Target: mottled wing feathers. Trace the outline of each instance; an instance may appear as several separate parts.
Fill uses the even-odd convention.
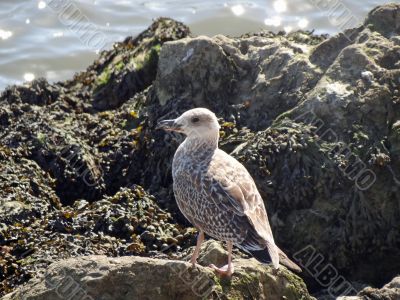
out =
[[[211,162],[208,167],[208,183],[212,186],[204,188],[211,191],[210,198],[218,205],[223,205],[226,209],[230,210],[239,217],[244,216],[248,222],[240,222],[246,223],[248,231],[254,230],[261,239],[254,241],[254,234],[248,233],[248,244],[247,246],[246,236],[241,246],[251,248],[254,243],[258,242],[260,247],[267,248],[273,264],[277,268],[279,265],[279,257],[278,250],[275,244],[265,208],[264,203],[251,176],[242,164],[221,150],[217,150]]]

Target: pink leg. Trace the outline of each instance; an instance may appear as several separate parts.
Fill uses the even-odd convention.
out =
[[[196,264],[200,249],[202,243],[204,239],[204,232],[200,230],[198,235],[197,240],[196,247],[192,256],[190,260],[190,263],[194,266]]]
[[[208,267],[210,267],[218,274],[222,276],[226,276],[230,277],[234,272],[234,267],[232,261],[232,253],[233,243],[231,242],[227,242],[228,254],[228,264],[220,268],[219,268],[212,264]]]

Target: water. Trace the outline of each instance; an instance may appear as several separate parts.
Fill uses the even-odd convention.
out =
[[[39,77],[46,77],[50,82],[71,78],[74,72],[85,69],[97,56],[98,48],[108,49],[114,41],[120,41],[129,35],[135,35],[149,26],[154,18],[161,16],[170,17],[188,24],[194,34],[211,36],[219,33],[234,36],[253,31],[264,29],[275,31],[283,30],[288,31],[300,29],[315,30],[316,33],[325,33],[334,34],[348,27],[353,27],[364,19],[366,15],[373,7],[387,2],[382,0],[339,0],[335,1],[319,0],[233,1],[205,0],[201,1],[183,0],[168,1],[86,0],[75,1],[67,0],[0,0],[0,91],[7,85],[32,80]],[[90,26],[83,33],[72,27],[74,17],[80,21],[76,24]],[[64,4],[64,11],[59,5]]]

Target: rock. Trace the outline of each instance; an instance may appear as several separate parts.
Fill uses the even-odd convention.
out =
[[[344,296],[345,297],[339,297],[338,300],[395,300],[400,299],[400,276],[397,276],[390,282],[379,289],[377,288],[368,287],[359,292],[357,296],[348,297]]]
[[[12,149],[24,149],[23,156],[35,162],[45,171],[50,173],[54,180],[55,190],[62,203],[66,204],[70,204],[77,199],[83,197],[91,201],[99,198],[104,191],[104,186],[102,176],[102,170],[99,166],[98,160],[95,156],[91,148],[73,132],[73,127],[79,130],[85,129],[71,123],[71,119],[65,114],[61,119],[59,116],[60,103],[54,103],[50,108],[51,112],[48,112],[49,108],[44,108],[45,112],[41,108],[37,108],[18,113],[18,116],[10,119],[10,125],[4,128],[2,136],[1,143]]]
[[[12,86],[6,89],[3,93],[3,98],[7,100],[10,103],[16,103],[21,102],[41,106],[48,105],[55,102],[60,95],[60,90],[59,86],[49,84],[45,79],[41,78],[33,81],[30,85],[24,86]]]
[[[362,290],[359,294],[362,298],[371,299],[400,299],[400,276],[398,276],[394,278],[388,284],[384,285],[381,289],[373,288],[369,287]]]
[[[219,35],[212,38],[205,37],[187,38],[165,44],[160,53],[157,76],[154,85],[156,96],[162,110],[158,117],[172,109],[167,102],[172,102],[178,110],[174,114],[193,106],[205,106],[210,107],[221,116],[225,116],[230,113],[239,114],[235,111],[234,106],[240,109],[240,121],[249,127],[258,129],[267,127],[276,116],[296,105],[296,100],[309,91],[317,82],[321,74],[319,70],[309,62],[308,53],[312,47],[312,39],[300,42],[295,40],[295,36],[253,36],[238,38],[229,38]],[[222,101],[223,106],[219,105]]]
[[[397,251],[400,234],[392,228],[400,227],[397,216],[399,199],[398,162],[394,158],[398,155],[397,136],[389,124],[396,124],[400,117],[398,97],[396,87],[400,73],[399,47],[391,40],[368,28],[362,28],[351,44],[332,41],[342,39],[341,35],[330,39],[331,43],[342,47],[327,69],[317,84],[294,109],[276,118],[272,126],[243,145],[237,153],[237,157],[249,168],[262,192],[271,216],[277,242],[292,254],[311,245],[351,281],[369,282],[379,285],[395,275],[399,267]],[[395,137],[390,146],[388,136]],[[321,44],[313,51],[322,51]],[[375,80],[365,80],[365,74]]]
[[[32,161],[22,157],[19,152],[0,144],[0,281],[0,295],[12,290],[15,286],[25,281],[30,277],[27,274],[25,266],[19,260],[24,256],[32,254],[35,241],[28,241],[26,237],[32,234],[32,225],[38,220],[45,219],[47,215],[61,208],[61,203],[54,190],[54,180],[41,169],[39,165]],[[38,231],[34,234],[40,234]]]
[[[292,255],[309,245],[313,246],[349,280],[366,282],[379,285],[395,275],[395,270],[400,268],[397,252],[400,235],[395,229],[400,226],[398,215],[400,166],[395,158],[399,156],[397,124],[400,119],[399,108],[400,49],[393,35],[388,35],[374,27],[367,26],[348,31],[316,45],[308,40],[299,40],[300,32],[290,36],[263,35],[228,38],[222,36],[187,38],[165,44],[160,54],[158,75],[152,88],[148,109],[150,130],[143,131],[150,141],[145,149],[153,155],[143,178],[153,178],[144,185],[161,198],[170,199],[168,209],[174,210],[174,201],[170,194],[170,165],[164,161],[170,161],[179,141],[176,136],[154,132],[153,127],[158,119],[174,117],[186,109],[198,106],[208,107],[222,117],[221,124],[231,122],[239,133],[249,127],[253,134],[234,151],[235,156],[244,163],[254,177],[266,203],[278,244]],[[366,21],[387,28],[397,34],[397,3],[374,9]],[[221,145],[229,136],[222,136]],[[381,18],[386,13],[388,23]],[[218,79],[216,73],[224,74]]]
[[[228,255],[227,251],[224,248],[221,243],[206,241],[202,246],[202,251],[200,252],[198,260],[199,264],[206,266],[213,264],[217,266],[222,266],[226,264],[227,263]],[[191,256],[192,252],[191,251],[189,255],[187,260],[189,260]]]
[[[189,29],[181,23],[167,18],[160,18],[137,38],[128,37],[122,42],[115,45],[113,49],[101,53],[99,58],[85,71],[75,75],[74,80],[52,84],[43,79],[36,80],[29,84],[9,87],[0,96],[2,107],[0,111],[0,128],[3,132],[1,139],[1,143],[14,148],[24,145],[27,155],[56,180],[56,191],[62,203],[69,205],[79,198],[84,198],[90,201],[99,200],[106,190],[107,179],[113,178],[113,174],[105,174],[106,170],[120,172],[121,168],[112,164],[115,160],[117,164],[133,162],[126,154],[134,148],[131,142],[115,146],[119,149],[109,154],[105,163],[98,159],[98,146],[101,152],[108,146],[113,136],[118,135],[118,128],[113,127],[114,115],[108,114],[90,115],[93,111],[117,108],[150,85],[155,79],[159,52],[164,42],[182,38],[190,34]],[[136,122],[137,117],[132,117],[129,110],[121,112],[120,128],[124,130],[123,137],[133,139],[126,131],[139,126],[140,122]],[[115,193],[121,185],[120,181],[112,192]],[[91,131],[97,131],[93,136]],[[133,98],[132,103],[138,102]],[[121,160],[122,155],[127,156]]]
[[[130,98],[150,85],[155,79],[158,61],[158,56],[162,46],[165,42],[180,39],[190,34],[189,29],[181,23],[167,18],[159,18],[145,31],[136,38],[128,38],[124,41],[115,45],[113,51],[103,52],[97,62],[88,70],[96,68],[97,76],[94,85],[94,94],[93,105],[96,109],[103,110],[117,107]],[[101,61],[101,69],[97,67]]]
[[[354,30],[349,30],[345,33],[341,33],[324,41],[319,44],[313,49],[312,49],[310,57],[310,61],[314,64],[325,70],[331,65],[339,54],[342,49],[350,45],[357,36],[361,29],[352,29]]]
[[[139,127],[140,122],[136,122],[130,110],[121,112],[120,128],[124,130],[123,136],[130,141],[116,147],[108,156],[104,164],[99,158],[98,147],[102,153],[119,130],[113,126],[114,116],[106,113],[93,116],[87,113],[94,109],[102,110],[118,107],[151,84],[155,77],[159,52],[163,42],[186,37],[189,33],[188,28],[179,22],[165,18],[160,18],[148,29],[135,39],[130,37],[114,46],[111,50],[102,52],[99,58],[84,72],[77,74],[73,80],[62,83],[50,84],[42,78],[26,85],[9,87],[1,94],[0,127],[2,131],[1,143],[13,148],[24,146],[28,157],[36,162],[55,179],[56,191],[63,204],[70,205],[78,198],[84,198],[90,201],[99,200],[106,190],[106,183],[112,186],[113,182],[103,182],[113,178],[113,172],[120,172],[121,168],[113,164],[131,163],[132,159],[125,154],[133,150],[132,138],[126,131],[133,125]],[[121,185],[120,181],[112,192],[115,193]],[[93,136],[91,131],[97,131]]]
[[[351,295],[363,288],[352,283],[363,282],[372,286],[381,286],[397,275],[400,265],[398,257],[400,185],[400,39],[398,21],[399,4],[389,4],[375,8],[368,16],[364,25],[330,37],[299,31],[288,34],[263,32],[235,37],[191,37],[187,26],[169,19],[160,18],[137,38],[128,38],[100,56],[88,69],[67,82],[49,83],[43,78],[21,86],[8,87],[0,96],[0,157],[2,172],[0,178],[2,215],[0,219],[0,296],[11,291],[45,269],[54,260],[93,254],[112,256],[136,255],[160,258],[181,258],[195,242],[195,231],[179,212],[172,193],[171,161],[182,136],[154,130],[159,119],[173,117],[192,107],[204,105],[217,113],[221,126],[220,146],[244,163],[254,178],[266,204],[277,244],[307,270],[302,275],[313,292],[322,291],[319,271],[334,268],[332,280],[344,277],[353,287]],[[219,245],[205,244],[211,250],[199,260],[205,264],[214,259],[220,264],[225,260],[224,251]],[[302,254],[324,259],[316,269]]]
[[[164,42],[179,39],[188,36],[190,33],[189,29],[183,24],[168,18],[157,18],[149,28],[136,37],[128,37],[122,42],[115,43],[112,49],[101,52],[98,58],[85,71],[75,74],[74,79],[58,83],[58,85],[64,89],[60,96],[67,102],[72,103],[86,111],[98,111],[114,109],[120,106],[136,94],[146,89],[153,82],[156,75],[156,69],[160,50]]]
[[[371,29],[378,32],[387,37],[391,37],[391,36],[400,34],[400,10],[398,4],[394,3],[379,6],[374,9],[369,13],[367,18],[364,23],[364,26],[371,26]]]
[[[33,279],[25,285],[2,299],[7,300],[23,298],[27,300],[39,299],[44,300],[48,299],[54,300],[72,297],[83,299],[155,299],[250,299],[305,299],[314,299],[309,295],[305,286],[301,279],[283,267],[277,271],[268,266],[264,266],[253,259],[235,258],[235,273],[231,280],[217,278],[209,267],[198,266],[193,269],[189,263],[182,261],[137,257],[125,257],[111,258],[103,256],[84,256],[77,258],[62,260],[52,264],[41,277]],[[216,258],[215,263],[220,260]]]
[[[6,226],[0,226],[0,242],[2,246],[6,244],[6,252],[0,268],[0,272],[8,276],[2,280],[0,288],[4,291],[9,291],[17,285],[27,280],[48,266],[53,261],[60,258],[75,257],[84,254],[102,254],[111,256],[122,255],[148,255],[152,251],[160,251],[154,255],[176,253],[178,245],[186,248],[195,242],[194,232],[189,228],[183,228],[175,224],[170,214],[160,209],[155,201],[154,197],[145,192],[140,186],[135,186],[130,189],[122,189],[112,197],[106,197],[91,204],[84,200],[76,201],[73,207],[49,204],[45,201],[55,193],[50,191],[47,195],[41,194],[41,198],[27,197],[15,188],[15,199],[25,199],[25,202],[5,198],[0,204],[0,223]],[[149,227],[155,228],[151,240],[142,238]],[[39,180],[38,185],[39,190],[46,186]],[[29,188],[25,188],[25,193],[30,193]],[[178,243],[176,236],[182,235]],[[9,187],[4,186],[4,191],[8,191]],[[151,224],[158,224],[157,229]],[[30,165],[29,172],[34,170]],[[23,184],[22,179],[19,185]]]
[[[31,218],[39,218],[45,215],[49,212],[53,210],[61,207],[59,199],[52,188],[53,180],[35,163],[24,158],[12,157],[12,149],[0,147],[0,155],[2,152],[5,158],[0,157],[0,223],[7,224],[20,223],[21,228],[25,222]],[[0,231],[0,241],[4,239],[4,232]]]
[[[268,127],[277,116],[285,111],[294,107],[299,99],[314,87],[322,74],[319,68],[311,64],[308,58],[309,52],[317,42],[324,40],[324,37],[314,36],[300,31],[287,36],[264,33],[244,36],[239,38],[229,38],[219,35],[212,38],[205,37],[189,38],[165,43],[161,50],[156,80],[149,90],[147,104],[142,110],[148,116],[141,133],[140,155],[144,157],[152,156],[141,169],[143,173],[133,175],[142,178],[141,184],[147,187],[163,201],[161,204],[177,214],[179,222],[186,222],[180,214],[172,197],[170,163],[177,146],[182,138],[176,135],[166,135],[153,129],[160,118],[173,118],[189,108],[200,106],[208,107],[221,117],[225,137],[221,142],[225,150],[231,150],[258,130]]]

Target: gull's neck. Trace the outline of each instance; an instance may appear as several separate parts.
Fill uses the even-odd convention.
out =
[[[191,136],[186,137],[185,141],[184,142],[186,147],[195,151],[209,151],[214,152],[217,148],[218,150],[219,131],[215,134],[206,136],[195,136],[191,137]]]

